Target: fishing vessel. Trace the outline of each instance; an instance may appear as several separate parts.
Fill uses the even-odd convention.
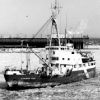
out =
[[[41,61],[42,66],[37,68],[35,71],[33,71],[29,70],[29,64],[31,59],[27,55],[27,62],[26,69],[21,68],[19,69],[10,69],[10,67],[6,68],[4,72],[4,76],[7,83],[8,87],[16,87],[14,86],[28,87],[32,86],[33,87],[40,87],[53,86],[62,84],[66,84],[72,82],[79,81],[81,80],[90,78],[95,76],[96,71],[96,63],[94,58],[91,52],[83,52],[80,50],[78,50],[74,49],[74,45],[68,41],[65,43],[61,43],[60,38],[58,27],[58,23],[57,21],[60,10],[60,8],[57,3],[57,1],[55,1],[55,5],[56,6],[52,7],[52,15],[50,18],[47,23],[51,21],[52,23],[50,36],[48,40],[48,44],[45,48],[44,52],[40,52],[43,54],[41,56],[37,54],[36,54],[34,50],[28,46],[27,47],[26,49],[35,54]],[[54,39],[54,34],[57,37],[55,38]],[[23,45],[23,40],[21,44]],[[26,55],[28,54],[30,53],[26,53]],[[33,65],[32,67],[34,67]]]

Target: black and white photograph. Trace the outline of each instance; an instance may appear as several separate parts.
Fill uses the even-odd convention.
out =
[[[0,100],[100,100],[100,58],[100,4],[100,0],[0,0]]]

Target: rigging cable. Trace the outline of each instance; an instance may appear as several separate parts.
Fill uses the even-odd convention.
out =
[[[20,60],[19,57],[20,56],[18,52],[18,59],[17,60],[18,64],[17,62],[16,66],[19,66],[19,60]]]
[[[52,17],[52,15],[46,22],[40,29],[31,39],[29,42],[31,42],[33,39],[34,38],[41,32],[44,27],[48,26],[51,21]]]
[[[16,56],[17,58],[16,54],[16,52],[13,58],[13,61],[12,59],[9,65],[12,66],[15,61]]]
[[[6,61],[5,65],[6,63],[5,68],[8,67],[9,67],[9,66],[8,62],[9,64],[8,60],[9,56],[8,54],[10,53],[7,53],[6,57],[5,55],[5,61]]]
[[[44,62],[42,63],[45,63],[49,68],[49,65],[39,56],[34,52],[35,51],[31,49],[33,48],[29,48],[32,52],[33,53],[42,61]]]

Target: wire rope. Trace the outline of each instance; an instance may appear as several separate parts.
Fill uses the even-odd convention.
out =
[[[13,61],[12,59],[9,65],[12,66],[13,64],[14,62],[15,64],[15,58],[17,57],[15,52],[13,59]]]
[[[29,42],[31,42],[42,30],[43,29],[47,26],[48,26],[51,21],[52,17],[52,15],[46,22],[40,29],[31,39]]]
[[[17,65],[17,69],[19,65],[19,59],[20,61],[19,57],[19,53],[18,52],[18,57],[16,67]]]

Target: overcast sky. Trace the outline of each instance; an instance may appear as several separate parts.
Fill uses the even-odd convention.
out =
[[[49,18],[51,15],[51,4],[54,4],[55,0],[0,0],[0,34],[11,34],[12,36],[18,34],[26,34],[27,36],[31,36],[31,34],[35,34],[43,25]],[[83,31],[80,33],[83,35],[87,35],[87,34],[91,37],[100,37],[100,0],[58,0],[60,5],[62,6],[60,17],[60,33],[64,33],[65,28],[66,24],[66,12],[67,14],[67,30],[78,30],[80,26],[82,28],[83,26]],[[49,32],[47,27],[43,35],[41,36],[45,37]],[[40,33],[41,34],[44,32]]]

